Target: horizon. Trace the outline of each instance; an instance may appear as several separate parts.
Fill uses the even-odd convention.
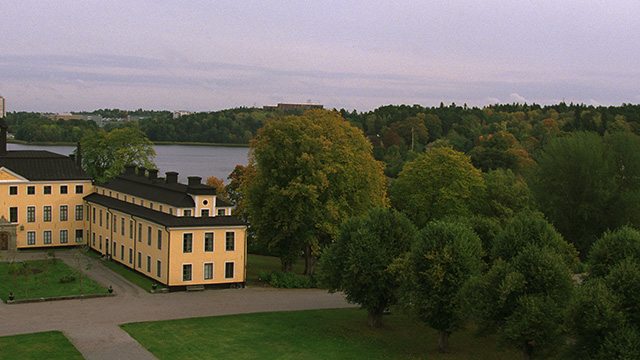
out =
[[[636,63],[640,55],[640,27],[636,26],[636,14],[640,12],[640,2],[626,0],[613,3],[568,1],[559,3],[546,0],[532,3],[445,1],[424,2],[413,0],[402,0],[394,3],[361,1],[346,3],[301,4],[292,9],[291,3],[279,0],[267,2],[130,2],[112,0],[90,3],[55,0],[41,4],[10,0],[0,3],[2,42],[0,46],[0,95],[7,100],[7,111],[67,113],[104,108],[163,110],[214,111],[239,107],[259,107],[280,103],[322,103],[325,107],[366,112],[385,105],[417,104],[426,107],[455,103],[481,108],[487,105],[521,103],[546,105],[560,103],[611,106],[640,102],[640,72]]]

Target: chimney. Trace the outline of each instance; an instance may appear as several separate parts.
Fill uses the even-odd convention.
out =
[[[166,184],[177,184],[178,177],[178,173],[176,172],[167,172],[165,173],[166,177]]]
[[[125,170],[124,175],[135,175],[135,165],[125,165]]]
[[[5,155],[7,152],[7,132],[8,126],[2,118],[0,118],[0,155]]]
[[[157,178],[158,170],[156,169],[148,169],[148,179],[151,180],[156,180]]]
[[[138,167],[138,173],[137,175],[141,177],[145,177],[146,173],[146,168],[141,166],[142,167]]]
[[[77,167],[82,168],[82,153],[81,144],[79,141],[77,144],[77,149],[76,153],[77,153],[75,158]]]
[[[202,178],[197,176],[189,176],[188,179],[188,186],[201,185],[201,182]]]

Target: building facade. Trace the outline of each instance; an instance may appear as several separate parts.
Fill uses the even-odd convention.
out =
[[[158,171],[127,166],[125,173],[103,184],[93,184],[91,179],[81,168],[81,156],[65,156],[45,151],[6,151],[6,124],[0,118],[0,246],[0,250],[8,250],[86,245],[106,257],[170,287],[244,285],[246,278],[246,223],[231,216],[231,205],[217,198],[215,189],[201,183],[200,177],[190,177],[188,184],[177,183],[178,173],[166,172],[166,178],[158,178]]]

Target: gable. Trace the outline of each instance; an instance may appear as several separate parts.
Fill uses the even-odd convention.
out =
[[[29,181],[23,177],[4,167],[0,167],[0,182],[8,182],[25,181]]]

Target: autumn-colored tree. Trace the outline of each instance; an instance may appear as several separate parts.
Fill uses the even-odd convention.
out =
[[[206,179],[206,185],[210,186],[216,189],[216,197],[219,199],[227,201],[225,187],[223,183],[223,180],[218,178],[214,176],[211,176]]]
[[[337,112],[316,110],[306,112],[300,116],[289,116],[269,122],[261,129],[251,143],[249,165],[253,170],[246,176],[242,185],[251,225],[255,229],[259,241],[266,243],[280,255],[283,271],[288,271],[304,250],[307,274],[313,274],[315,267],[315,260],[322,247],[329,244],[337,236],[339,225],[344,219],[365,214],[371,208],[383,205],[385,201],[385,181],[381,164],[373,158],[371,145],[360,131],[343,120]]]
[[[473,167],[468,156],[447,147],[433,149],[423,154],[418,155],[416,159],[406,164],[391,188],[391,199],[394,207],[405,212],[413,221],[419,227],[426,225],[429,221],[443,218],[447,216],[460,216],[471,215],[484,193],[485,187],[480,170]]]

